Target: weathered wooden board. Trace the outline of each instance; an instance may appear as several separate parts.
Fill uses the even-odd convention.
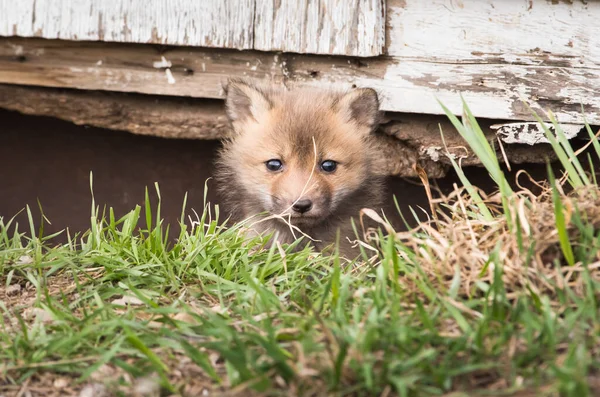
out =
[[[258,0],[256,4],[255,35],[254,49],[268,51],[280,51],[302,53],[337,55],[375,56],[383,53],[385,41],[385,0],[335,0],[325,1],[303,0],[286,1],[276,0]]]
[[[376,88],[381,93],[383,110],[410,113],[443,114],[438,98],[457,115],[461,113],[463,96],[477,117],[514,120],[535,120],[520,98],[532,102],[534,109],[552,110],[562,123],[582,123],[581,105],[583,104],[588,122],[600,125],[600,68],[553,67],[515,64],[496,65],[492,64],[431,62],[390,57],[352,59],[343,57],[332,57],[267,53],[261,52],[172,47],[160,48],[145,45],[71,42],[33,39],[0,39],[0,83],[32,85],[208,98],[223,98],[222,85],[230,76],[243,76],[272,80],[284,84],[330,85],[340,88],[356,85]]]
[[[600,68],[600,1],[561,0],[387,0],[387,19],[388,55],[418,60],[458,63],[514,64],[565,67]]]
[[[460,94],[464,97],[477,117],[519,120],[534,120],[522,99],[538,105],[535,109],[552,109],[562,123],[582,123],[581,104],[590,122],[600,124],[600,42],[600,25],[595,22],[600,10],[600,2],[528,0],[388,0],[387,5],[387,56],[375,58],[347,58],[283,55],[258,52],[234,52],[181,48],[156,48],[140,46],[121,46],[105,44],[4,40],[0,43],[0,81],[10,83],[212,98],[222,98],[221,84],[228,76],[250,76],[258,78],[274,78],[277,82],[343,86],[355,85],[376,87],[382,93],[383,109],[390,111],[441,114],[440,100],[458,115],[462,109]],[[368,25],[365,15],[374,16],[382,11],[380,0],[355,0],[352,8],[340,0],[287,2],[260,0],[250,48],[276,49],[294,52],[294,47],[302,47],[305,51],[324,52],[371,48],[363,41],[349,47],[344,47],[356,32]],[[354,14],[337,20],[332,10]],[[27,11],[13,17],[27,25]],[[340,29],[333,28],[342,20],[350,21]],[[2,7],[11,7],[6,0],[0,0]],[[330,41],[332,35],[341,41]],[[25,0],[18,7],[31,3]]]
[[[518,143],[527,144],[531,146],[541,143],[550,143],[550,141],[546,136],[545,129],[543,125],[537,122],[519,122],[515,123],[496,124],[489,127],[495,130],[502,141],[508,143]],[[580,124],[563,124],[561,127],[563,133],[567,139],[571,139],[577,136],[583,130],[585,126]],[[545,127],[551,131],[553,135],[557,135],[556,129],[553,124],[548,123]]]
[[[383,53],[385,23],[384,0],[344,0],[296,1],[252,0],[124,0],[0,0],[0,36],[38,37],[51,39],[100,41],[130,43],[146,43],[240,49],[281,50],[299,53],[336,54],[359,56],[374,56]]]
[[[86,0],[0,0],[0,35],[7,36],[39,37],[55,39],[76,40],[95,40],[119,42],[173,44],[244,49],[252,49],[255,0],[209,1],[169,0],[114,0],[108,1]]]
[[[321,86],[325,81],[335,86],[342,86],[350,82],[355,85],[375,88],[382,93],[382,106],[383,110],[415,113],[444,114],[439,101],[457,115],[462,113],[462,96],[476,117],[518,120],[534,120],[535,118],[523,101],[527,102],[542,118],[547,119],[545,111],[550,109],[561,123],[583,123],[582,105],[589,123],[600,123],[600,98],[597,94],[600,88],[600,69],[560,68],[551,68],[527,65],[491,65],[435,63],[388,58],[370,62],[361,62],[357,69],[349,65],[335,65],[314,61],[312,69],[308,61],[301,62],[302,69],[295,77],[308,81],[302,75],[305,69],[319,70],[322,78],[313,83]]]
[[[600,1],[496,0],[389,0],[387,4],[387,54],[400,62],[387,68],[383,83],[402,81],[404,96],[400,95],[400,90],[391,90],[391,101],[411,101],[415,108],[429,114],[435,105],[427,94],[438,89],[438,96],[455,112],[459,111],[448,90],[453,90],[463,95],[477,116],[531,120],[520,98],[539,103],[540,107],[554,110],[562,122],[581,123],[581,104],[594,123],[600,120],[599,70],[600,66]],[[405,82],[415,82],[413,88]],[[420,65],[411,69],[408,65]],[[446,65],[445,71],[440,65]]]
[[[151,94],[213,98],[222,98],[222,83],[230,76],[245,74],[252,77],[263,78],[271,73],[281,75],[281,64],[274,55],[261,52],[241,52],[233,50],[221,50],[174,47],[162,50],[154,46],[142,45],[12,38],[8,39],[0,39],[0,82],[42,86],[144,93]]]

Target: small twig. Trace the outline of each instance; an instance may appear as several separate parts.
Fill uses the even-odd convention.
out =
[[[28,388],[31,378],[27,378],[26,380],[21,387],[16,395],[16,397],[20,397],[24,395]]]
[[[590,139],[585,145],[576,151],[574,153],[575,157],[576,157],[583,152],[592,144],[593,144],[593,139]],[[597,139],[600,137],[600,128],[597,133],[596,133],[594,137]],[[574,159],[569,159],[570,162],[574,161],[572,160]]]
[[[88,357],[82,357],[70,359],[32,363],[25,364],[19,365],[7,366],[3,368],[3,371],[12,371],[26,369],[41,368],[53,366],[73,364],[90,361],[98,360],[101,356],[90,356]],[[124,354],[119,356],[125,356]]]
[[[503,147],[502,141],[498,136],[497,140],[499,144],[500,150],[504,161],[506,165],[509,172],[511,172],[512,171],[510,163],[505,152],[504,145]]]

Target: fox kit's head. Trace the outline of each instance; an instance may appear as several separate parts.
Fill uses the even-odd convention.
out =
[[[289,91],[255,84],[235,79],[226,86],[226,111],[233,128],[232,138],[225,146],[219,165],[221,174],[227,174],[228,185],[221,186],[245,216],[264,212],[282,216],[301,228],[315,226],[328,219],[337,216],[346,204],[363,202],[368,179],[372,177],[371,160],[373,153],[366,139],[378,124],[379,104],[376,92],[371,89],[357,89],[343,93],[303,89]]]

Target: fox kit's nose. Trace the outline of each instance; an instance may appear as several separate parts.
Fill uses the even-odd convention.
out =
[[[301,199],[296,202],[292,207],[294,211],[299,213],[302,214],[308,212],[312,207],[312,201],[308,199]]]

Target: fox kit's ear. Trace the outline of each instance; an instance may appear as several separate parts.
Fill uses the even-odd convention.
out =
[[[272,105],[266,93],[257,87],[247,82],[240,80],[230,80],[225,87],[226,97],[225,103],[227,115],[231,122],[235,124],[254,120],[258,121],[271,109]]]
[[[375,128],[379,122],[380,115],[379,108],[379,101],[377,93],[375,90],[368,88],[361,88],[359,89],[355,89],[343,95],[337,103],[337,109],[347,120],[362,126],[367,127],[371,130]]]

